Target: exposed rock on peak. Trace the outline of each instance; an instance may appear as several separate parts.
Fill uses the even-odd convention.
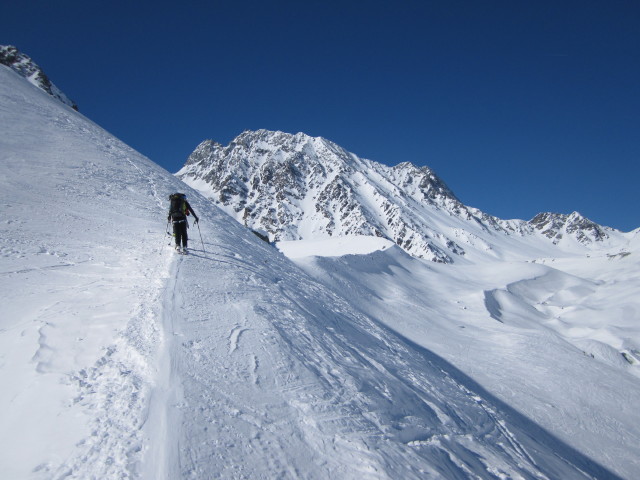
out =
[[[582,216],[579,212],[574,212],[568,215],[564,214],[552,213],[547,212],[536,215],[530,222],[537,230],[557,244],[567,235],[572,237],[581,243],[588,244],[609,238],[607,232],[608,228],[599,225]]]
[[[493,236],[528,236],[541,229],[546,237],[556,241],[559,234],[574,235],[582,244],[607,238],[600,226],[574,216],[561,222],[562,228],[548,229],[543,216],[530,223],[520,220],[504,221],[462,204],[445,183],[428,167],[418,167],[406,161],[392,167],[361,158],[324,138],[264,130],[243,132],[226,146],[210,140],[203,141],[190,156],[177,176],[206,195],[239,221],[251,228],[265,230],[273,241],[307,239],[351,235],[369,235],[389,238],[411,255],[439,262],[451,262],[467,253],[467,247],[491,253]]]
[[[20,52],[15,46],[6,46],[0,45],[0,63],[9,67],[25,78],[31,83],[74,109],[78,110],[77,105],[71,100],[59,89],[53,84],[41,68],[28,56]]]

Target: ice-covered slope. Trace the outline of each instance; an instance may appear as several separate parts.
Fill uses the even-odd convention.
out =
[[[3,478],[497,478],[616,478],[612,471],[627,475],[632,459],[614,454],[598,464],[496,397],[443,358],[390,330],[377,315],[366,314],[351,299],[361,283],[355,282],[348,298],[322,285],[169,174],[80,115],[51,98],[8,69],[0,65],[0,195],[4,216],[0,241],[0,287],[5,295],[0,328],[0,469]],[[185,189],[201,219],[202,238],[191,229],[193,256],[175,257],[165,243],[166,194]]]
[[[519,220],[503,221],[461,203],[443,181],[428,167],[419,168],[407,162],[391,167],[360,157],[323,138],[313,138],[301,133],[295,134],[261,130],[243,132],[226,147],[209,140],[202,142],[190,156],[177,176],[209,198],[243,224],[267,231],[273,241],[314,240],[351,235],[368,235],[389,239],[414,256],[442,263],[448,263],[485,258],[517,258],[523,247],[529,251],[531,245],[549,252],[571,250],[583,252],[626,241],[624,235],[610,228],[599,226],[576,213],[571,215],[541,214],[530,222]]]

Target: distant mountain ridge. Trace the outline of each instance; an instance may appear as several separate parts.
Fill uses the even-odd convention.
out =
[[[388,238],[412,255],[438,262],[451,263],[456,257],[465,256],[469,248],[487,252],[494,248],[492,239],[496,236],[536,236],[556,244],[570,240],[584,246],[592,246],[607,239],[613,230],[591,222],[575,212],[570,215],[543,213],[528,222],[521,220],[502,220],[462,204],[446,184],[428,167],[419,167],[407,162],[392,167],[361,158],[324,138],[264,130],[242,132],[227,147],[210,140],[203,141],[189,157],[177,176],[203,193],[239,221],[251,228],[267,231],[273,241],[321,238],[349,235],[370,235]]]
[[[607,230],[612,230],[607,227],[603,227],[583,217],[577,211],[569,215],[549,213],[541,213],[535,216],[529,223],[554,242],[557,243],[562,239],[564,235],[570,235],[574,236],[580,241],[588,242],[591,241],[601,241],[608,238]]]
[[[57,87],[51,82],[49,78],[44,72],[30,57],[23,53],[13,46],[0,45],[0,63],[9,67],[25,78],[31,83],[75,110],[79,110],[77,104],[70,99]]]

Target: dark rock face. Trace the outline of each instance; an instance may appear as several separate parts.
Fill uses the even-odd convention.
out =
[[[482,243],[485,250],[492,247],[472,232],[494,235],[530,235],[542,228],[535,220],[530,223],[519,220],[505,221],[464,205],[431,169],[404,163],[391,167],[358,157],[326,139],[297,134],[260,130],[243,132],[226,147],[210,140],[202,142],[190,156],[177,176],[198,189],[248,227],[267,231],[272,241],[308,239],[331,236],[356,235],[370,235],[388,238],[412,255],[438,262],[449,263],[466,253],[458,238],[470,244]],[[603,236],[593,234],[595,224],[575,221],[566,232],[588,241],[597,241]],[[587,228],[589,233],[583,233],[581,228]]]
[[[0,63],[9,67],[24,77],[47,93],[78,111],[78,106],[55,86],[41,68],[29,57],[19,51],[16,47],[0,45]]]
[[[609,238],[605,228],[581,216],[577,211],[569,215],[553,213],[541,213],[535,216],[530,222],[533,227],[557,244],[566,234],[575,237],[580,243],[587,244],[600,241]]]

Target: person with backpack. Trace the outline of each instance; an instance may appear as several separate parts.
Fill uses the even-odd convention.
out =
[[[175,193],[169,196],[170,202],[170,206],[168,220],[172,222],[175,239],[175,248],[178,252],[187,253],[187,248],[188,238],[187,231],[188,225],[187,218],[191,213],[195,219],[195,223],[199,223],[199,219],[186,199],[186,195],[181,193]]]

